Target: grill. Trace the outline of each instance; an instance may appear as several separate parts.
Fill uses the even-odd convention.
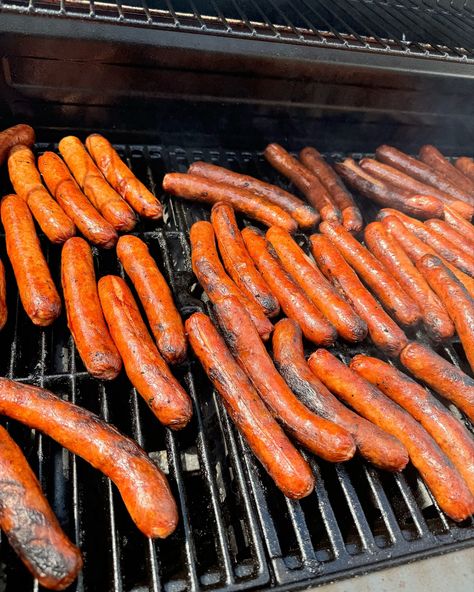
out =
[[[72,588],[75,592],[100,591],[126,592],[267,589],[284,590],[300,588],[474,544],[474,520],[456,524],[443,515],[411,466],[401,476],[380,472],[357,458],[340,466],[309,458],[318,481],[315,493],[300,502],[290,501],[278,492],[237,433],[199,365],[193,358],[174,371],[194,400],[195,414],[190,426],[178,434],[162,428],[123,375],[111,383],[100,383],[85,373],[62,315],[50,329],[35,329],[23,311],[13,288],[8,294],[11,319],[1,339],[0,375],[41,385],[93,411],[136,439],[167,474],[180,508],[180,523],[176,532],[164,541],[149,541],[136,530],[115,490],[107,479],[45,437],[10,421],[7,427],[23,449],[64,529],[81,547],[85,560],[84,570]],[[208,209],[162,196],[165,209],[164,225],[141,224],[136,233],[146,241],[168,279],[181,312],[186,316],[196,310],[209,310],[191,271],[187,233],[193,221],[209,217]],[[184,171],[193,160],[207,160],[287,186],[268,166],[258,152],[212,149],[191,149],[153,145],[119,145],[119,151],[141,179],[160,196],[160,180],[166,170]],[[38,590],[2,536],[0,550],[0,583],[6,592]],[[114,252],[94,251],[98,275],[122,272]],[[43,242],[55,281],[59,284],[60,248]],[[344,360],[356,353],[375,353],[365,344],[355,347],[337,346],[336,351]],[[459,365],[467,366],[458,344],[454,343],[440,352]],[[7,262],[3,236],[0,243],[0,256]],[[44,144],[38,146],[39,152],[56,147]],[[9,287],[15,284],[8,266]],[[370,218],[370,204],[363,204]]]

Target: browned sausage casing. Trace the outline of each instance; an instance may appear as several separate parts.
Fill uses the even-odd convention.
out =
[[[10,195],[3,198],[1,205],[1,217],[5,232],[7,253],[10,260],[18,287],[20,298],[25,311],[35,325],[44,326],[50,325],[59,315],[61,310],[61,301],[53,281],[39,242],[32,217],[25,201],[16,195]]]
[[[264,340],[268,339],[273,329],[272,323],[266,318],[262,307],[246,297],[226,273],[219,259],[216,248],[214,232],[210,222],[200,221],[194,224],[190,230],[191,254],[193,270],[199,282],[211,301],[215,303],[218,298],[231,295],[238,298],[247,309],[260,335]]]
[[[275,204],[290,214],[296,221],[301,228],[311,228],[317,224],[320,220],[319,215],[310,205],[279,187],[262,181],[250,176],[237,173],[228,169],[212,164],[200,161],[192,163],[188,170],[189,174],[203,177],[216,182],[226,184],[249,191]]]
[[[405,347],[400,356],[401,363],[417,378],[425,383],[442,396],[453,403],[474,422],[474,379],[470,377],[431,349],[417,342],[411,342]]]
[[[0,413],[25,424],[44,433],[72,452],[87,461],[95,468],[101,471],[115,483],[130,514],[137,527],[147,536],[165,538],[174,531],[178,520],[177,508],[165,476],[152,462],[144,451],[131,439],[123,435],[113,426],[101,420],[98,416],[87,410],[61,399],[47,390],[15,382],[4,378],[0,378]]]
[[[312,452],[331,462],[342,462],[353,457],[356,445],[348,431],[332,422],[316,415],[304,406],[291,391],[276,369],[245,309],[236,298],[229,297],[218,301],[215,305],[216,314],[225,339],[237,360],[274,416],[292,436]]]
[[[297,395],[301,402],[313,412],[345,428],[353,437],[361,455],[376,466],[383,469],[393,471],[399,471],[404,468],[408,460],[405,448],[398,439],[353,412],[338,401],[327,389],[311,371],[305,360],[303,346],[301,329],[297,323],[290,319],[282,319],[276,324],[272,339],[274,360],[279,371],[292,391]]]
[[[94,377],[105,380],[111,380],[117,377],[122,367],[122,360],[109,333],[103,314],[98,295],[92,252],[90,247],[84,239],[77,237],[73,237],[64,244],[61,255],[61,278],[67,316],[67,322],[80,356],[88,372]]]
[[[6,282],[5,269],[2,261],[0,259],[0,331],[5,325],[7,320],[8,314],[6,298]]]
[[[141,317],[139,310],[130,290],[122,278],[110,275],[100,278],[98,285],[99,297],[110,332],[123,361],[127,376],[161,423],[173,429],[180,429],[186,426],[192,416],[192,407],[190,398],[170,371],[167,365],[159,353]]]
[[[132,281],[148,320],[151,330],[161,354],[168,363],[174,364],[182,362],[186,356],[187,346],[183,323],[180,315],[175,305],[171,291],[165,279],[158,268],[145,243],[136,236],[127,235],[120,238],[117,245],[117,255],[126,272]]]
[[[419,156],[420,160],[434,169],[441,175],[443,175],[454,185],[458,186],[462,191],[472,195],[474,195],[474,183],[470,178],[465,175],[445,158],[443,154],[434,146],[430,145],[425,145],[420,149]]]
[[[230,416],[254,453],[276,484],[285,495],[294,499],[302,498],[310,494],[314,487],[314,478],[309,466],[284,433],[256,392],[246,375],[231,355],[223,339],[207,316],[198,312],[188,318],[185,325],[191,346],[209,378],[220,395]]]
[[[242,232],[242,237],[251,256],[260,272],[272,291],[276,295],[285,314],[299,323],[306,338],[317,344],[332,344],[338,336],[336,330],[330,323],[285,270],[274,254],[269,250],[270,246],[263,235],[255,228],[247,227]]]
[[[474,159],[467,157],[459,157],[455,163],[455,167],[461,171],[465,175],[474,181]]]
[[[474,243],[469,238],[462,234],[445,221],[436,219],[426,220],[425,225],[439,236],[443,236],[448,241],[455,245],[458,249],[465,250],[469,252],[474,252]],[[471,224],[465,220],[464,220],[467,224]]]
[[[82,566],[82,559],[79,551],[71,542],[62,530],[55,515],[43,494],[39,483],[22,452],[4,428],[0,426],[0,528],[6,535],[12,547],[29,570],[42,586],[55,590],[63,590],[73,582]]]
[[[319,267],[328,280],[332,283],[342,296],[348,300],[356,312],[367,324],[369,336],[375,345],[390,355],[397,356],[408,341],[404,333],[397,324],[393,321],[369,292],[363,285],[356,274],[330,240],[326,236],[314,234],[310,237],[312,252]]]
[[[35,142],[35,133],[33,128],[26,124],[19,124],[3,130],[0,134],[0,167],[6,159],[11,148],[17,144],[21,144],[31,148]]]
[[[275,225],[280,226],[291,232],[295,232],[298,226],[296,220],[289,214],[281,208],[268,200],[255,194],[250,191],[222,183],[217,183],[206,178],[193,175],[177,173],[167,173],[163,179],[163,189],[172,195],[195,201],[213,204],[220,202],[228,203],[237,211],[268,226]]]
[[[367,335],[367,325],[354,311],[345,299],[341,297],[315,264],[296,243],[288,233],[276,227],[272,227],[267,232],[266,236],[279,258],[283,266],[321,312],[337,330],[339,335],[347,341],[354,342],[363,340]]]
[[[426,431],[413,417],[383,394],[375,387],[340,361],[326,350],[319,349],[310,356],[309,363],[310,367],[331,392],[353,407],[360,414],[399,439],[405,446],[412,462],[433,494],[442,510],[455,521],[462,521],[474,512],[474,499],[464,481],[449,460]]]
[[[446,205],[444,213],[444,221],[448,224],[468,240],[472,244],[474,245],[474,226],[468,221],[461,216],[454,210]]]

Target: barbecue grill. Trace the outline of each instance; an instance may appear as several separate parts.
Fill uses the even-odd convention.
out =
[[[335,159],[349,153],[370,153],[380,142],[395,143],[409,152],[430,141],[449,154],[471,153],[473,130],[474,44],[474,3],[469,0],[341,0],[333,3],[300,1],[135,0],[108,2],[89,0],[0,0],[1,103],[0,122],[3,128],[22,120],[36,127],[38,153],[53,148],[63,135],[101,131],[111,140],[137,175],[163,201],[165,212],[163,223],[141,222],[135,232],[146,242],[168,280],[183,316],[209,307],[191,271],[188,231],[194,220],[209,218],[209,209],[163,196],[160,182],[165,171],[185,171],[192,161],[206,160],[289,187],[265,162],[260,153],[269,141],[278,141],[293,150],[312,143]],[[88,376],[76,351],[63,314],[51,328],[33,328],[18,299],[1,236],[0,255],[8,270],[9,322],[1,335],[0,375],[45,387],[95,412],[138,441],[167,474],[180,508],[180,522],[175,534],[163,541],[149,541],[135,529],[113,485],[98,473],[47,438],[11,421],[5,423],[27,456],[62,526],[83,552],[86,566],[71,590],[116,592],[297,589],[474,544],[474,520],[457,524],[445,517],[411,465],[400,476],[378,471],[357,458],[338,466],[309,457],[318,482],[315,492],[300,502],[290,501],[277,490],[239,436],[198,363],[192,357],[174,371],[194,400],[194,418],[185,431],[174,433],[161,427],[125,377],[104,384]],[[38,589],[2,535],[0,550],[0,588],[8,592]],[[94,250],[98,274],[124,274],[113,251]],[[59,286],[60,248],[41,239],[54,279]],[[375,353],[371,345],[337,345],[332,350],[345,360],[355,353]],[[455,341],[437,351],[467,370],[461,347]],[[368,220],[375,214],[369,203],[358,199]],[[0,173],[3,193],[9,188],[5,167]],[[298,241],[307,249],[306,237],[300,234]]]

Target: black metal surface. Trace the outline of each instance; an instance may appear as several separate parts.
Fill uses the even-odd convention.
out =
[[[385,474],[357,459],[339,466],[309,458],[317,479],[316,492],[301,502],[288,501],[275,487],[236,432],[198,363],[192,358],[174,371],[194,400],[194,419],[185,430],[175,433],[162,428],[123,374],[111,383],[101,383],[87,376],[66,326],[64,313],[52,327],[42,330],[32,326],[18,300],[2,237],[0,241],[0,255],[7,264],[10,320],[0,336],[0,375],[44,386],[96,412],[136,439],[166,472],[181,509],[178,529],[168,540],[152,542],[141,536],[131,521],[113,485],[81,460],[67,453],[50,440],[11,421],[6,424],[31,463],[63,527],[84,552],[85,567],[77,583],[70,588],[76,592],[136,592],[265,589],[287,590],[318,584],[474,544],[474,524],[472,519],[457,525],[442,514],[411,465],[400,475]],[[193,221],[208,216],[208,209],[162,196],[165,208],[164,223],[140,225],[136,233],[146,241],[168,279],[183,314],[207,307],[191,272],[187,232]],[[191,160],[204,159],[273,180],[276,176],[257,153],[132,145],[119,147],[137,174],[159,196],[162,176],[167,171],[184,171]],[[0,550],[0,589],[5,592],[37,590],[35,585],[2,536]],[[113,251],[94,251],[98,274],[123,273]],[[59,284],[60,248],[43,242],[55,281]],[[338,346],[334,349],[344,359],[356,352],[374,350],[363,343],[355,347]],[[457,344],[443,348],[444,355],[465,367],[465,361]]]

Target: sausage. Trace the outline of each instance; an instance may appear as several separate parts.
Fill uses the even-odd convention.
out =
[[[92,376],[104,380],[111,380],[117,377],[122,367],[122,360],[109,333],[103,314],[98,295],[91,248],[83,238],[73,237],[64,244],[61,255],[61,279],[64,297],[68,325],[81,358],[87,370]]]
[[[429,195],[417,195],[405,189],[393,186],[373,176],[357,165],[353,159],[345,159],[343,163],[337,163],[335,166],[336,170],[346,183],[363,196],[382,206],[395,208],[406,213],[422,219],[439,216],[442,216],[444,208],[442,202],[435,198]]]
[[[2,261],[0,259],[0,331],[4,327],[7,321],[8,313],[6,298],[6,282],[5,269]]]
[[[318,178],[314,175],[302,164],[282,147],[274,143],[267,146],[263,154],[267,161],[279,172],[290,180],[303,194],[309,202],[319,213],[323,220],[341,221],[342,217],[340,211],[333,202],[329,194]]]
[[[35,165],[34,153],[28,147],[21,145],[16,145],[12,149],[8,158],[8,167],[10,179],[15,192],[26,202],[38,224],[49,240],[54,243],[62,243],[75,234],[75,227],[73,222],[65,213],[60,206],[50,195],[43,185],[38,171]]]
[[[193,271],[206,294],[213,303],[220,297],[232,295],[238,298],[247,309],[262,339],[267,340],[273,329],[272,323],[265,317],[263,309],[252,300],[248,299],[239,289],[226,273],[219,259],[216,248],[214,232],[210,222],[200,221],[193,224],[190,231],[191,255]]]
[[[446,205],[444,213],[444,221],[448,224],[468,240],[474,245],[474,226],[468,221],[461,216],[454,210]]]
[[[417,304],[421,311],[424,325],[429,334],[436,340],[446,340],[454,335],[454,326],[442,303],[430,288],[428,284],[403,249],[387,230],[381,222],[373,222],[366,227],[364,233],[365,244],[374,256]]]
[[[408,342],[407,338],[402,330],[388,315],[363,285],[356,274],[330,240],[326,236],[314,234],[310,238],[312,252],[318,266],[326,277],[352,306],[355,311],[367,324],[369,336],[374,344],[391,356],[397,356]]]
[[[342,226],[324,222],[320,226],[320,231],[330,239],[341,253],[348,263],[375,294],[389,312],[403,325],[412,326],[418,323],[421,318],[421,312],[415,301],[405,293],[397,282],[376,258],[347,231]]]
[[[363,217],[352,196],[332,167],[327,163],[319,152],[314,147],[305,147],[300,152],[300,159],[304,166],[320,180],[341,212],[343,226],[349,231],[356,233],[362,230],[363,226]]]
[[[162,207],[159,201],[133,173],[121,159],[109,141],[99,134],[93,134],[88,136],[85,143],[87,149],[100,170],[109,183],[126,202],[134,209],[136,213],[148,219],[157,220],[162,217]]]
[[[33,128],[26,124],[19,124],[8,128],[0,132],[0,166],[4,163],[11,148],[18,144],[20,144],[31,148],[35,142],[35,133]]]
[[[63,590],[73,582],[82,566],[81,554],[64,533],[42,491],[39,483],[22,452],[4,428],[0,426],[0,527],[7,537],[12,547],[31,573],[43,587],[55,590]]]
[[[455,326],[458,335],[461,341],[464,351],[473,371],[474,369],[474,300],[463,285],[442,262],[439,258],[431,255],[425,255],[422,259],[417,262],[417,267],[424,276],[433,290],[443,302]]]
[[[49,190],[63,209],[79,230],[89,241],[104,248],[110,248],[115,245],[118,237],[114,227],[102,217],[81,191],[62,159],[53,152],[46,152],[38,158],[38,167]]]
[[[319,214],[308,204],[290,193],[277,186],[262,181],[250,176],[237,173],[228,169],[212,164],[199,161],[191,164],[187,172],[192,175],[203,177],[215,182],[227,184],[237,188],[244,189],[265,199],[278,206],[291,215],[302,229],[306,229],[314,227],[320,220]]]
[[[131,292],[124,280],[118,276],[109,275],[101,278],[98,283],[99,298],[109,330],[124,363],[125,370],[130,381],[162,424],[173,429],[181,429],[186,426],[192,416],[192,407],[190,398],[170,371],[167,365],[159,353],[141,317],[139,310]]]
[[[145,243],[136,236],[126,235],[120,238],[117,245],[117,255],[125,271],[131,279],[144,310],[160,353],[167,363],[173,364],[182,362],[186,357],[187,345],[183,322],[174,302],[169,286],[158,268]]]
[[[444,175],[448,181],[463,191],[471,195],[474,195],[474,182],[465,175],[445,158],[443,154],[434,146],[430,145],[425,145],[420,149],[419,156],[420,160],[437,171],[440,175]]]
[[[459,157],[455,163],[455,167],[460,170],[463,174],[469,178],[474,181],[474,159],[467,157]]]
[[[474,495],[474,438],[469,433],[463,424],[450,413],[438,400],[425,389],[405,374],[379,359],[362,355],[355,355],[350,364],[350,368],[356,372],[379,389],[387,396],[402,407],[419,422],[437,443],[441,449],[451,461],[467,484],[472,495]]]
[[[455,521],[463,521],[474,511],[474,499],[465,483],[449,460],[422,426],[407,412],[383,394],[374,386],[344,364],[326,350],[319,349],[310,356],[309,365],[326,387],[338,397],[351,406],[360,414],[400,440],[406,448],[411,461],[433,494],[442,510]]]
[[[342,338],[350,342],[357,342],[363,340],[367,335],[367,325],[354,311],[345,299],[341,297],[311,259],[301,249],[288,233],[276,227],[272,227],[267,232],[266,236],[278,256],[281,263],[287,272],[301,288],[309,298],[334,327]]]
[[[296,232],[298,223],[288,213],[278,206],[259,196],[247,190],[220,183],[198,176],[178,173],[167,173],[163,179],[163,189],[172,195],[195,201],[213,204],[220,202],[224,202],[230,205],[237,211],[267,226],[277,225],[291,232]]]
[[[293,319],[299,323],[306,338],[317,344],[332,344],[337,338],[337,331],[309,299],[303,291],[285,270],[274,254],[263,235],[256,228],[248,227],[241,232],[247,249],[264,279],[278,299],[281,307],[286,316]]]
[[[274,416],[292,436],[309,450],[325,460],[332,462],[341,462],[352,458],[355,452],[355,444],[348,431],[332,422],[318,416],[305,407],[291,391],[276,369],[245,309],[236,298],[230,297],[216,301],[215,312],[225,340],[234,356],[249,378],[266,405]]]
[[[8,195],[1,201],[1,217],[5,232],[7,253],[13,269],[18,288],[20,298],[25,311],[35,325],[48,326],[59,316],[61,309],[61,301],[53,281],[39,242],[32,217],[25,201],[16,195]]]
[[[226,203],[218,202],[213,207],[211,213],[211,220],[223,262],[226,270],[232,279],[244,295],[261,307],[267,316],[272,317],[278,314],[281,308],[278,301],[256,268],[246,248],[238,227],[232,207]]]
[[[437,235],[445,237],[445,239],[455,245],[458,249],[465,250],[472,253],[474,250],[474,242],[470,241],[470,239],[464,235],[460,233],[444,220],[432,219],[425,222],[425,225]],[[471,224],[465,220],[464,220],[467,224]]]
[[[274,361],[279,372],[293,392],[305,406],[318,415],[343,427],[351,434],[361,455],[367,460],[379,468],[392,471],[401,471],[408,461],[406,450],[399,440],[353,412],[338,401],[309,369],[304,356],[301,328],[297,323],[290,319],[282,319],[276,324],[272,340]]]
[[[474,423],[474,379],[467,375],[460,369],[452,364],[428,347],[416,342],[410,342],[404,349],[400,356],[400,362],[417,378],[425,383],[443,397],[453,403]]]
[[[83,408],[66,401],[44,389],[15,382],[4,378],[0,378],[0,413],[23,423],[31,428],[39,430],[56,441],[71,452],[82,458],[112,480],[117,487],[132,519],[142,533],[151,538],[165,538],[175,530],[178,519],[177,508],[165,476],[134,441],[120,433],[115,427],[101,420],[98,416]]]
[[[82,190],[93,205],[102,215],[117,231],[128,232],[133,229],[137,221],[135,214],[130,207],[107,182],[89,155],[81,141],[77,137],[67,136],[60,141],[58,147],[63,158]]]
[[[298,499],[305,497],[311,493],[314,487],[314,478],[309,466],[287,437],[260,398],[244,372],[233,358],[221,336],[217,331],[209,318],[204,313],[196,312],[187,319],[185,325],[191,346],[209,378],[220,395],[230,416],[253,452],[280,490],[289,498]]]

